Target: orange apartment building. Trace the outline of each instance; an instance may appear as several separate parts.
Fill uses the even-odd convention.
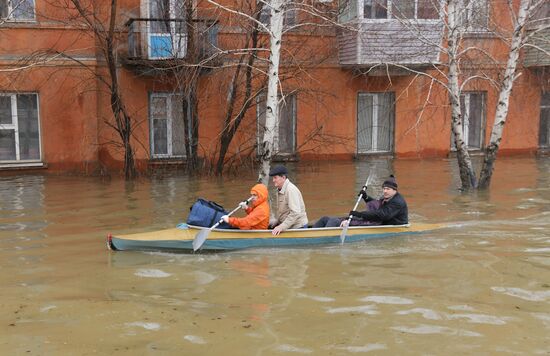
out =
[[[439,11],[428,6],[432,2],[423,0],[351,0],[337,18],[346,28],[321,28],[314,31],[289,27],[306,21],[299,11],[285,13],[285,25],[290,29],[284,37],[281,73],[287,74],[280,87],[285,95],[278,125],[278,156],[285,159],[350,159],[364,155],[380,154],[397,157],[446,157],[453,152],[447,92],[422,73],[438,76],[438,64],[445,59],[437,46],[444,45],[444,31]],[[109,97],[98,73],[105,72],[105,64],[93,32],[61,0],[0,0],[0,170],[39,168],[60,172],[96,173],[100,170],[118,170],[122,166],[123,154],[112,126]],[[188,60],[188,33],[180,24],[186,17],[183,0],[118,0],[117,27],[121,31],[117,42],[118,76],[122,96],[133,121],[132,143],[138,168],[142,170],[164,164],[185,162],[184,119],[188,114],[179,104],[186,98],[165,63],[196,65]],[[532,47],[522,52],[520,70],[522,74],[515,83],[500,154],[532,154],[546,151],[550,146],[550,57],[543,51]],[[200,73],[197,86],[198,146],[199,157],[213,158],[218,150],[235,56],[217,56]],[[238,49],[246,30],[240,27],[238,17],[208,3],[194,4],[198,10],[191,15],[198,26],[196,36],[202,63],[214,53]],[[489,139],[498,93],[487,81],[473,80],[462,94],[465,137],[471,150],[480,151]],[[492,25],[509,26],[503,0],[477,0],[469,2],[463,21],[469,21],[464,40],[490,51],[501,64],[507,59],[501,40],[485,29]],[[263,118],[261,94],[245,116],[228,154],[254,156]],[[103,17],[109,11],[108,2],[88,2],[89,10]],[[537,34],[539,47],[549,48],[550,30]],[[549,6],[538,12],[540,16],[549,17]],[[317,2],[330,8],[332,2]]]

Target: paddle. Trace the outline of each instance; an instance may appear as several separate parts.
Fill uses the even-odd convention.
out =
[[[197,251],[203,245],[211,231],[224,221],[221,218],[218,222],[208,229],[204,229],[198,232],[195,237],[192,243],[193,249],[195,251]],[[227,214],[227,216],[231,216],[234,213],[241,208],[241,207],[240,203],[236,208]],[[245,201],[248,205],[250,202],[253,197],[251,196]]]
[[[345,239],[348,228],[351,220],[353,216],[349,214],[349,216],[341,234],[340,237],[341,244],[344,244]],[[372,175],[370,172],[369,175],[365,183],[365,184],[361,190],[365,190],[368,185],[369,185],[371,181]],[[359,195],[353,209],[351,210],[356,210],[362,197],[360,192]]]

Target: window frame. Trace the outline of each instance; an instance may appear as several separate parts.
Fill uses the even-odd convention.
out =
[[[395,117],[396,109],[395,92],[390,91],[380,92],[361,91],[357,93],[356,100],[356,152],[358,155],[381,154],[393,154],[395,147],[395,127],[396,121]],[[360,99],[362,97],[372,97],[372,116],[373,130],[370,134],[372,142],[370,150],[366,150],[364,151],[360,149],[360,135],[359,131]],[[382,95],[388,95],[390,99],[393,99],[389,114],[388,115],[391,126],[388,133],[390,135],[389,148],[388,150],[378,150],[378,129],[379,125],[375,125],[375,120],[377,124],[380,117],[379,112],[379,108],[381,105],[379,101]],[[372,148],[376,146],[376,151]]]
[[[485,145],[485,138],[487,114],[486,110],[487,106],[487,92],[483,91],[463,91],[460,97],[461,105],[463,138],[468,148],[468,151],[482,151]],[[472,94],[481,95],[482,102],[480,122],[480,132],[479,147],[472,147],[469,141],[469,131],[470,121],[469,119],[471,115],[470,108],[470,100]],[[456,148],[452,131],[450,137],[451,143],[451,151],[456,152]],[[462,100],[464,100],[464,107],[462,107]]]
[[[426,23],[436,23],[441,21],[442,16],[443,0],[434,0],[439,2],[438,16],[435,18],[418,18],[418,4],[420,0],[414,0],[414,14],[415,12],[414,18],[402,18],[394,17],[393,8],[393,0],[387,0],[386,13],[386,18],[373,18],[365,17],[365,0],[355,0],[357,3],[357,18],[364,21],[375,22],[383,22],[406,21],[414,21]]]
[[[163,92],[152,92],[149,93],[149,115],[148,119],[149,127],[150,155],[151,159],[183,159],[187,158],[187,152],[181,155],[173,153],[174,136],[172,131],[174,118],[173,113],[174,98],[178,96],[184,97],[183,93]],[[166,141],[167,149],[167,154],[162,153],[160,154],[154,153],[155,141],[153,119],[153,109],[152,100],[156,97],[167,98],[166,105],[167,143]],[[186,113],[182,111],[182,115],[186,115]],[[185,136],[184,134],[183,140],[185,140]]]
[[[298,119],[297,114],[298,98],[298,94],[294,92],[291,92],[283,96],[292,106],[292,118],[291,116],[292,124],[292,152],[279,152],[279,142],[280,126],[279,128],[280,118],[277,123],[276,121],[274,146],[273,148],[274,156],[292,156],[296,155],[297,143],[297,123]],[[256,98],[256,127],[257,155],[261,155],[261,145],[264,137],[259,135],[261,127],[260,122],[261,114],[265,115],[265,106],[267,94],[265,92]],[[282,99],[279,95],[279,104],[278,108],[280,116],[282,105]],[[288,98],[292,98],[290,102]]]
[[[283,31],[298,24],[298,18],[296,9],[285,9],[283,16]],[[269,4],[265,3],[261,10],[261,13],[258,21],[267,27],[270,23],[270,9]],[[291,23],[288,22],[291,21]]]
[[[476,10],[480,8],[471,5],[476,2],[482,2],[481,6],[485,6],[485,11],[484,24],[480,26],[472,26],[471,21],[472,20],[468,20],[465,24],[462,18],[460,20],[460,26],[463,26],[466,33],[484,33],[488,31],[489,21],[490,1],[486,0],[466,0],[470,2],[468,2],[467,13],[468,11],[468,19],[471,19]],[[461,1],[467,1],[463,0]]]
[[[41,163],[43,158],[41,125],[40,114],[40,105],[39,94],[35,92],[20,92],[16,93],[0,92],[0,96],[6,96],[10,97],[11,103],[11,116],[12,120],[11,124],[0,124],[0,130],[14,130],[15,138],[14,136],[15,152],[16,156],[15,160],[4,160],[0,159],[0,165],[9,164]],[[38,143],[38,159],[21,159],[19,130],[19,126],[17,102],[17,95],[34,95],[36,101],[37,113]]]
[[[160,60],[176,58],[184,58],[187,54],[187,45],[188,37],[184,27],[182,31],[180,29],[181,25],[180,22],[174,20],[185,20],[185,9],[183,0],[168,0],[169,8],[167,13],[168,18],[161,17],[168,21],[169,28],[164,30],[155,30],[153,21],[146,22],[147,44],[147,55],[150,60]],[[152,19],[153,5],[163,0],[147,0],[147,8],[148,18]],[[167,48],[156,47],[152,44],[155,39],[158,44],[170,44],[170,51],[169,55],[157,55],[161,52],[167,52]],[[180,13],[182,17],[178,17]],[[182,25],[185,26],[185,21]]]
[[[0,13],[0,19],[4,20],[9,23],[32,23],[36,22],[36,0],[29,0],[27,1],[32,1],[32,18],[18,18],[13,16],[16,9],[15,7],[14,9],[12,2],[15,0],[0,0],[0,2],[5,1],[5,4],[7,11],[6,17],[3,17]]]

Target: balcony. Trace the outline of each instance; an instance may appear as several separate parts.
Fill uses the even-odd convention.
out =
[[[128,50],[127,55],[123,56],[123,64],[136,70],[149,72],[155,69],[165,69],[176,64],[191,64],[195,65],[202,61],[206,65],[214,66],[217,50],[217,39],[218,29],[217,22],[209,20],[191,20],[192,34],[188,33],[186,28],[188,25],[185,19],[167,19],[135,18],[129,20],[126,24],[128,31]],[[195,41],[196,45],[194,50],[189,47],[191,36]]]
[[[341,66],[356,69],[369,69],[369,75],[387,75],[388,69],[385,65],[390,65],[389,69],[392,74],[397,75],[406,73],[400,68],[405,67],[420,69],[439,63],[440,52],[439,47],[443,38],[443,22],[439,16],[440,10],[433,5],[439,2],[426,2],[383,0],[351,0],[341,2],[342,6],[338,22],[345,27],[340,29],[337,36],[338,40],[339,62]]]
[[[524,57],[523,62],[525,67],[529,67],[534,69],[538,68],[542,69],[545,67],[550,67],[550,28],[536,29],[527,29],[530,36],[524,48]]]

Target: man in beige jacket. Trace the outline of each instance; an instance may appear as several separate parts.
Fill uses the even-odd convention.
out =
[[[273,235],[278,235],[282,231],[289,229],[307,227],[308,220],[302,195],[300,191],[288,178],[288,172],[285,166],[281,165],[277,165],[270,170],[269,175],[272,179],[273,183],[277,189],[277,218],[273,225],[275,226],[272,232]]]

